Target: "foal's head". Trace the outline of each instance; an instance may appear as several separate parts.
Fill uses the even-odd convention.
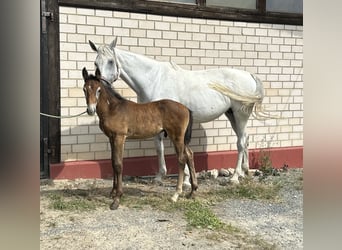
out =
[[[100,81],[101,77],[100,71],[96,68],[95,76],[93,75],[89,75],[85,67],[84,67],[82,71],[82,75],[85,82],[84,85],[83,90],[85,95],[87,106],[87,111],[88,115],[94,115],[96,111],[96,108],[98,100],[100,96],[101,90],[102,85]]]

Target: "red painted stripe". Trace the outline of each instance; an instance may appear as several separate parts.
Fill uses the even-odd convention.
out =
[[[111,160],[96,160],[92,161],[78,161],[50,164],[50,179],[65,179],[88,178],[108,178],[112,177],[112,173]],[[194,157],[196,172],[207,170],[225,168],[235,168],[235,164],[237,159],[237,151],[220,151],[218,152],[213,152],[195,153]],[[155,175],[158,171],[158,165],[157,156],[151,156],[149,157],[139,157],[125,158],[123,161],[123,174],[130,176],[142,176]],[[291,168],[301,168],[303,165],[303,147],[290,147],[286,148],[273,148],[265,150],[265,152],[269,152],[274,167],[279,168],[286,164]],[[177,161],[175,155],[167,155],[165,158],[168,170],[168,174],[176,174],[178,171]],[[250,168],[257,168],[257,163],[260,151],[260,149],[255,150],[249,150],[250,164]]]

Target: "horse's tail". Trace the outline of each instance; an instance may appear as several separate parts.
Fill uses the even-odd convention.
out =
[[[263,99],[264,95],[262,87],[259,88],[259,93],[258,93],[254,95],[246,93],[243,93],[243,91],[239,91],[233,90],[219,83],[211,83],[210,82],[209,87],[229,97],[234,100],[239,101],[243,104],[242,105],[241,110],[244,111],[248,112],[252,108],[251,112],[252,114],[255,118],[260,120],[274,118],[276,119],[281,117],[269,114],[269,112],[265,110],[265,109],[262,104]],[[259,79],[252,75],[258,84],[261,84],[261,81]]]
[[[192,135],[192,130],[193,118],[192,111],[189,109],[188,108],[189,114],[189,119],[188,126],[187,126],[184,138],[184,142],[186,146],[187,145],[190,143]]]

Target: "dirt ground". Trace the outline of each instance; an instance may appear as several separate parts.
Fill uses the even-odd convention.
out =
[[[264,183],[276,183],[281,187],[275,199],[261,199],[236,197],[211,200],[209,196],[201,196],[201,193],[219,189],[231,190],[231,185],[226,183],[227,177],[199,179],[199,187],[198,192],[202,203],[208,204],[209,208],[221,222],[232,226],[238,230],[229,232],[210,228],[190,226],[181,205],[176,209],[167,209],[172,206],[169,200],[162,197],[171,197],[174,191],[176,182],[176,178],[166,178],[163,185],[156,185],[151,178],[124,178],[124,195],[119,208],[113,211],[108,208],[112,200],[108,197],[112,184],[112,180],[90,180],[56,181],[43,180],[41,184],[40,225],[40,243],[41,249],[168,249],[303,249],[303,192],[302,188],[303,176],[303,169],[291,169],[276,176],[270,176],[265,179]],[[70,208],[63,207],[61,202],[59,207],[52,207],[52,202],[62,198],[69,199],[80,198],[79,203]],[[259,178],[254,177],[251,182],[260,182]],[[186,199],[183,195],[178,202],[182,203]],[[91,201],[85,205],[86,200]]]

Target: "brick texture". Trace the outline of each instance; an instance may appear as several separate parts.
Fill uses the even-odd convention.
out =
[[[61,69],[61,112],[66,115],[78,113],[85,109],[86,105],[82,90],[83,83],[81,71],[85,65],[92,73],[96,55],[87,43],[89,39],[99,44],[111,42],[114,36],[118,36],[118,47],[159,60],[175,62],[185,69],[206,69],[218,67],[233,67],[255,73],[264,82],[265,92],[264,104],[266,108],[282,118],[262,121],[251,118],[246,128],[249,135],[249,148],[282,147],[303,146],[303,43],[302,26],[265,24],[173,17],[123,12],[64,7],[60,7],[60,47]],[[61,161],[105,159],[110,158],[110,147],[107,140],[98,127],[98,118],[85,116],[61,120]],[[226,117],[222,116],[214,121],[201,124],[195,124],[191,146],[194,152],[204,152],[236,149],[236,137]],[[130,140],[126,143],[125,157],[156,155],[153,139],[140,141]],[[116,84],[118,92],[127,98],[136,101],[136,94],[120,79]],[[174,150],[169,140],[165,139],[165,154],[174,154]]]

